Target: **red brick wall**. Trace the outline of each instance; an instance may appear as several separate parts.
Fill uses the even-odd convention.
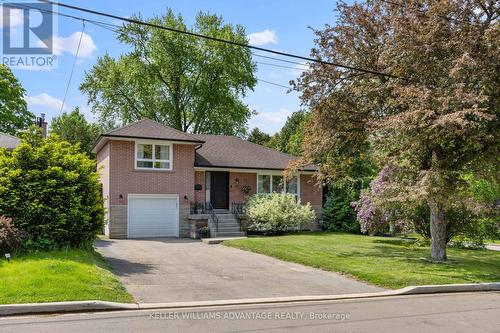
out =
[[[173,171],[137,170],[134,169],[135,157],[135,143],[132,141],[110,141],[110,205],[127,205],[127,200],[128,194],[179,194],[179,202],[182,207],[189,206],[189,202],[194,200],[194,145],[185,145],[173,144]],[[119,199],[120,193],[124,199]],[[187,194],[188,200],[183,199]]]
[[[249,193],[246,197],[252,196],[256,193],[257,187],[257,173],[235,173],[231,172],[229,178],[230,185],[229,192],[229,202],[241,203],[246,202],[245,194],[241,190],[241,186],[245,185],[249,185],[251,189]],[[240,184],[236,184],[236,180],[237,178]]]
[[[102,185],[102,193],[104,201],[104,207],[106,211],[106,220],[109,220],[109,211],[110,207],[109,198],[110,191],[109,187],[110,175],[110,147],[107,143],[97,154],[96,158],[97,162],[97,169],[100,176],[100,181]]]
[[[316,179],[311,175],[306,175],[302,174],[300,177],[300,192],[301,202],[305,204],[305,203],[309,202],[313,206],[322,206],[322,187],[316,184]]]
[[[200,203],[204,204],[205,202],[206,191],[205,182],[205,172],[203,171],[195,171],[195,184],[199,184],[203,186],[201,190],[196,190],[195,193],[195,202]]]

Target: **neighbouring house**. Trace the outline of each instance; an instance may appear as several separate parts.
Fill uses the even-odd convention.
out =
[[[322,209],[322,188],[317,186],[314,178],[315,166],[309,166],[301,170],[290,180],[284,180],[281,174],[294,157],[250,142],[237,137],[212,135],[188,134],[149,120],[142,120],[100,135],[93,149],[97,159],[106,211],[106,235],[112,238],[170,237],[193,237],[193,228],[198,228],[201,220],[206,222],[212,236],[223,236],[238,235],[242,233],[241,222],[237,220],[239,210],[250,196],[259,193],[284,192],[293,193],[301,203],[309,202],[321,217]],[[317,228],[316,224],[307,229]]]
[[[21,143],[20,139],[16,137],[9,134],[3,133],[0,132],[0,148],[4,148],[8,150],[13,150]]]
[[[19,138],[9,134],[0,132],[0,148],[4,148],[8,150],[13,150],[22,142]],[[45,114],[42,113],[40,117],[36,117],[35,121],[33,123],[37,126],[39,126],[42,130],[42,136],[45,137],[47,136],[47,123],[45,120]]]

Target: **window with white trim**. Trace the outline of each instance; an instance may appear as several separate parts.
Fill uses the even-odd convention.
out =
[[[259,174],[257,182],[257,194],[274,193],[287,193],[292,194],[298,199],[299,194],[298,181],[298,176],[294,176],[288,180],[284,180],[281,175],[271,175]]]
[[[172,145],[168,144],[139,143],[138,143],[137,142],[136,149],[136,154],[135,167],[138,169],[147,169],[168,170],[172,170]]]

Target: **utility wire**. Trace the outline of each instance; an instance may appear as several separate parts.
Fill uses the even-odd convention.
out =
[[[119,30],[122,26],[101,21],[94,20],[88,19],[55,11],[33,7],[26,4],[10,3],[8,5],[17,8],[27,8],[36,10],[72,19],[81,21],[85,21],[99,27],[118,34],[124,34]],[[254,61],[259,64],[277,67],[297,70],[306,69],[309,65],[306,63],[291,61],[275,57],[267,56],[259,54],[252,52],[252,56],[260,57],[277,61],[294,64],[305,67],[305,68],[296,67],[280,65],[266,62]]]
[[[75,16],[49,10],[32,7],[28,5],[24,4],[12,4],[13,7],[20,8],[27,8],[41,11],[46,12],[64,17],[82,21],[83,25],[87,22],[95,25],[101,28],[105,29],[114,33],[123,33],[118,30],[121,26],[94,20],[85,19],[80,17]],[[64,108],[66,97],[68,92],[76,61],[77,55],[71,71],[70,77],[65,93],[62,106],[61,107],[59,115],[61,114]],[[290,87],[277,83],[257,78],[258,81],[283,88],[288,90],[292,89]],[[300,68],[288,66],[283,66],[275,64],[261,62],[255,61],[258,63],[273,66],[292,69],[300,69]],[[81,43],[81,39],[83,35],[83,28],[80,38],[78,46],[77,53],[78,54],[80,47]],[[283,60],[278,58],[268,57],[275,60]],[[303,66],[308,66],[300,63],[296,63]]]
[[[306,63],[302,63],[300,62],[287,60],[279,58],[268,56],[256,53],[251,53],[255,56],[263,58],[275,60],[298,65],[305,66],[307,67],[309,65]]]
[[[82,29],[77,48],[70,74],[68,82],[66,88],[59,115],[60,116],[64,108],[64,107],[68,92],[71,82],[75,66],[79,53],[83,35],[84,34],[85,26],[85,21],[86,20],[82,21]]]
[[[259,64],[271,66],[281,68],[297,70],[306,70],[306,68],[302,68],[289,66],[281,65],[271,63],[256,61],[255,62]],[[304,65],[302,66],[306,66],[308,65]]]
[[[291,91],[292,90],[291,87],[276,83],[268,81],[261,79],[258,78],[257,80],[260,82],[262,82],[272,85],[277,86],[283,88],[284,88]]]
[[[182,34],[213,41],[224,43],[231,45],[248,48],[254,50],[270,53],[278,55],[331,66],[352,70],[360,72],[382,76],[390,78],[398,78],[403,79],[400,77],[395,75],[379,72],[374,70],[359,68],[352,66],[331,62],[289,53],[268,49],[243,43],[219,38],[200,34],[188,31],[181,30],[151,23],[107,13],[81,7],[66,4],[47,0],[37,0],[40,2],[58,6],[91,14],[110,18],[134,24],[136,24],[164,30]]]

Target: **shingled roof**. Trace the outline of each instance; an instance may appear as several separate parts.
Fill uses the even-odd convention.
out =
[[[137,122],[112,130],[102,135],[105,137],[115,137],[138,138],[176,141],[191,142],[201,142],[189,134],[161,124],[152,120],[144,119]]]
[[[0,148],[5,148],[11,150],[15,149],[20,143],[21,142],[20,139],[14,136],[4,133],[0,133]]]
[[[290,162],[296,159],[296,157],[244,140],[238,137],[229,136],[191,134],[195,137],[206,142],[196,151],[195,166],[200,167],[234,168],[249,169],[285,170]],[[302,169],[306,171],[316,171],[316,167],[312,165]]]
[[[97,152],[109,139],[130,138],[164,140],[197,143],[201,145],[196,149],[195,166],[200,167],[246,169],[279,170],[284,170],[292,160],[296,159],[296,157],[259,145],[250,142],[239,137],[216,135],[190,134],[171,128],[151,120],[145,119],[108,132],[100,136],[93,150]],[[303,168],[304,171],[316,171],[316,167],[312,165]]]

